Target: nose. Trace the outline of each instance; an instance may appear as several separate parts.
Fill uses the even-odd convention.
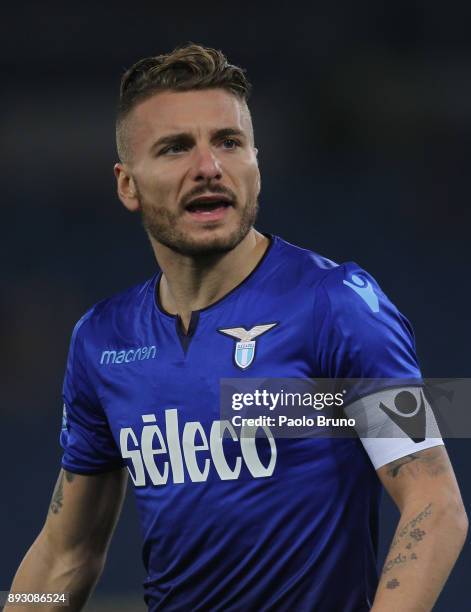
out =
[[[195,149],[195,160],[193,170],[193,180],[198,181],[218,180],[222,178],[222,172],[219,160],[210,147],[206,147],[202,148]]]

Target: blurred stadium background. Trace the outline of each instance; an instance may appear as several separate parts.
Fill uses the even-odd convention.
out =
[[[471,150],[471,4],[405,0],[386,2],[335,0],[329,3],[227,4],[131,3],[118,0],[112,3],[8,3],[2,10],[1,39],[2,91],[0,120],[2,261],[1,318],[1,420],[0,589],[6,590],[24,553],[42,525],[60,462],[61,385],[70,334],[77,319],[96,301],[151,276],[156,266],[138,219],[128,215],[116,197],[112,165],[115,160],[114,111],[120,76],[138,58],[170,51],[177,44],[192,41],[222,48],[232,62],[246,67],[254,88],[251,104],[262,173],[261,215],[257,226],[339,261],[355,260],[375,276],[383,288],[413,323],[423,371],[426,377],[470,376],[470,250],[469,162]],[[111,548],[108,565],[87,611],[144,611],[140,588],[144,573],[140,557],[140,535],[131,493]],[[462,610],[469,599],[465,569],[471,562],[468,545],[435,609],[439,611]],[[471,484],[469,476],[470,440],[452,440],[448,445],[469,511]],[[392,534],[396,512],[389,500],[383,500],[381,559]]]

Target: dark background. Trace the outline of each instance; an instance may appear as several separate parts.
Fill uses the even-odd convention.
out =
[[[0,110],[1,226],[1,424],[0,589],[6,590],[24,553],[43,523],[60,461],[61,386],[70,335],[75,322],[94,302],[153,275],[156,264],[138,219],[128,214],[116,198],[112,166],[115,159],[114,110],[121,73],[139,58],[165,52],[190,40],[222,49],[233,63],[246,67],[254,88],[251,104],[262,175],[260,230],[272,232],[338,261],[355,260],[376,277],[385,292],[412,321],[425,377],[469,376],[470,251],[468,237],[470,222],[468,161],[471,150],[471,4],[397,0],[393,2],[334,0],[327,2],[242,5],[238,3],[126,3],[118,1],[106,3],[11,3],[2,9],[0,38],[1,94]],[[111,609],[139,610],[141,580],[140,539],[133,499],[129,495],[103,578],[88,609],[105,610],[105,596],[120,596]],[[469,546],[460,558],[435,610],[461,610],[469,600],[465,569],[471,562]],[[467,467],[471,452],[469,440],[452,440],[447,444],[469,512],[471,485]],[[381,560],[398,516],[388,500],[383,504]]]

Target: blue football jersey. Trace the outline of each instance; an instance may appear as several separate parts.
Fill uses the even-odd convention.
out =
[[[96,305],[76,324],[71,341],[63,390],[66,417],[61,435],[64,469],[80,474],[93,474],[127,466],[133,483],[143,534],[143,558],[146,570],[145,598],[150,610],[279,611],[358,612],[370,609],[377,584],[376,555],[380,484],[372,463],[359,438],[275,438],[266,427],[254,437],[241,438],[228,421],[221,422],[219,401],[221,378],[420,378],[411,327],[370,275],[353,262],[340,265],[272,236],[270,245],[257,267],[244,281],[216,303],[193,313],[187,335],[182,332],[180,319],[164,311],[157,300],[159,276]],[[264,331],[245,344],[221,330],[250,329],[262,325]]]

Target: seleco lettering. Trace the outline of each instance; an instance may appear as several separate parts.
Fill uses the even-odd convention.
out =
[[[132,427],[121,428],[120,433],[120,445],[122,457],[132,462],[133,470],[128,467],[132,480],[137,487],[146,485],[146,475],[154,486],[165,485],[171,476],[173,484],[185,483],[185,467],[192,482],[206,482],[212,462],[221,480],[238,480],[243,461],[254,478],[266,478],[272,475],[276,464],[277,452],[274,436],[267,426],[262,427],[270,446],[270,460],[267,466],[262,463],[258,454],[255,435],[258,427],[243,431],[240,440],[229,420],[213,421],[208,437],[200,422],[194,421],[185,423],[181,437],[178,419],[178,410],[169,408],[165,413],[165,426],[166,436],[164,436],[154,414],[142,414],[143,428],[139,439]],[[241,451],[233,466],[229,465],[224,454],[223,437],[227,431],[234,442],[239,441]],[[155,455],[168,455],[168,461],[163,462],[163,467],[159,470],[154,459]],[[209,453],[209,457],[205,457],[202,470],[197,462],[197,453]]]

